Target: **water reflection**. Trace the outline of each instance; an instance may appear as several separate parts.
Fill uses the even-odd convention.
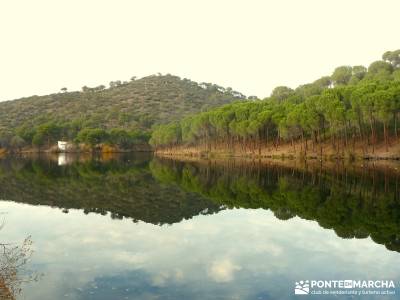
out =
[[[370,236],[375,242],[385,245],[388,250],[400,251],[400,209],[398,164],[392,165],[363,164],[361,168],[357,165],[348,166],[339,164],[324,166],[316,164],[280,166],[273,164],[266,164],[231,161],[194,163],[184,163],[171,160],[153,160],[150,165],[153,175],[161,182],[177,184],[187,191],[193,191],[204,196],[217,204],[221,204],[229,208],[260,208],[272,210],[278,219],[285,220],[298,216],[307,220],[315,220],[324,228],[334,229],[335,233],[342,238],[366,238]]]
[[[219,210],[219,206],[193,193],[183,191],[176,186],[161,184],[154,179],[149,169],[149,156],[121,156],[110,158],[71,157],[66,158],[69,163],[60,167],[57,156],[51,157],[16,159],[0,160],[0,199],[10,199],[14,201],[36,205],[45,205],[62,208],[66,214],[70,208],[83,209],[86,214],[92,212],[104,215],[109,213],[113,219],[130,218],[135,222],[139,220],[155,224],[171,224],[201,214],[210,214]]]
[[[111,158],[66,157],[62,153],[62,158],[57,157],[42,159],[18,159],[0,160],[0,198],[37,205],[48,205],[62,208],[66,214],[70,208],[83,209],[85,213],[95,212],[104,215],[108,213],[113,219],[129,218],[155,224],[173,224],[200,214],[211,214],[226,208],[259,208],[271,210],[278,219],[287,220],[295,216],[310,220],[315,220],[324,228],[333,229],[341,238],[365,238],[370,236],[376,242],[384,245],[391,250],[400,251],[400,220],[399,177],[395,167],[387,167],[379,168],[374,165],[369,165],[362,168],[355,166],[340,166],[336,165],[332,168],[317,166],[282,166],[234,161],[185,163],[171,160],[151,159],[147,156],[123,156]],[[63,165],[59,166],[61,160]]]
[[[280,166],[255,162],[219,161],[189,162],[185,163],[142,156],[122,156],[101,158],[75,157],[67,164],[58,166],[58,157],[37,159],[23,158],[0,160],[0,198],[12,200],[0,202],[0,211],[7,211],[8,230],[2,233],[5,240],[17,240],[29,234],[34,238],[37,249],[32,264],[37,271],[45,274],[46,280],[27,285],[23,292],[27,299],[292,299],[295,281],[310,278],[321,279],[390,279],[398,281],[400,272],[396,266],[400,263],[399,246],[399,216],[398,179],[396,166],[330,166],[296,165]]]

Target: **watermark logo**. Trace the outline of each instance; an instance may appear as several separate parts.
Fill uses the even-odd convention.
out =
[[[309,280],[304,280],[306,281],[301,280],[301,281],[295,283],[295,294],[298,295],[308,295],[310,290]]]
[[[396,291],[396,287],[393,280],[352,280],[348,279],[346,280],[306,280],[296,281],[294,291],[295,295],[360,295],[395,295]]]

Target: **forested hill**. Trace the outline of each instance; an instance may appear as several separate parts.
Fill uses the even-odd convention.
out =
[[[87,129],[105,130],[120,129],[128,132],[149,132],[153,125],[180,119],[186,115],[196,113],[240,99],[245,97],[240,93],[228,88],[226,89],[214,84],[200,83],[170,75],[154,75],[138,79],[134,77],[128,82],[112,81],[107,89],[104,85],[92,88],[84,86],[81,91],[68,92],[64,87],[59,93],[43,96],[34,96],[11,101],[0,102],[0,146],[6,146],[11,143],[15,146],[30,145],[36,136],[36,144],[52,142],[58,138],[74,140],[80,131]]]
[[[174,152],[196,148],[206,152],[221,151],[240,152],[245,154],[270,155],[272,151],[278,152],[280,147],[287,149],[286,154],[290,151],[294,155],[321,155],[326,150],[339,157],[347,153],[351,156],[354,152],[361,153],[365,157],[369,153],[375,153],[375,148],[381,147],[386,156],[393,152],[394,156],[399,157],[398,151],[393,147],[399,143],[400,85],[400,50],[384,52],[381,60],[371,63],[368,67],[360,66],[341,66],[335,69],[331,75],[323,77],[311,83],[305,84],[293,89],[283,86],[275,88],[270,97],[263,100],[249,101],[230,104],[165,125],[160,126],[154,130],[150,142],[159,151]]]

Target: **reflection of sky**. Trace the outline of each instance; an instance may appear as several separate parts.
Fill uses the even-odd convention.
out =
[[[22,241],[27,235],[32,235],[35,251],[30,267],[45,274],[41,281],[27,286],[24,291],[25,299],[233,299],[284,299],[293,298],[294,281],[304,279],[394,279],[397,284],[400,277],[400,254],[386,250],[384,246],[376,244],[369,239],[357,240],[345,240],[337,237],[333,231],[320,228],[317,223],[294,218],[288,221],[277,220],[270,211],[241,209],[224,211],[215,215],[195,217],[170,226],[158,226],[141,223],[135,224],[129,220],[113,220],[108,216],[91,214],[86,215],[81,211],[71,210],[69,214],[44,206],[32,206],[10,202],[0,202],[0,211],[5,213],[5,226],[1,232],[1,241],[12,242]]]

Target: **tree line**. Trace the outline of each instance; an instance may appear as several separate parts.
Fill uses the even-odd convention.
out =
[[[391,141],[398,138],[398,122],[400,106],[400,50],[384,52],[381,60],[373,62],[368,68],[361,66],[341,66],[335,69],[331,76],[325,76],[311,83],[302,85],[294,89],[283,86],[275,88],[270,96],[262,100],[250,100],[237,102],[184,118],[180,121],[157,126],[153,130],[150,142],[156,149],[187,145],[200,146],[209,151],[214,147],[239,145],[244,149],[259,150],[263,147],[278,147],[282,143],[290,143],[294,146],[300,143],[302,151],[306,152],[311,146],[314,150],[323,143],[330,142],[333,148],[338,150],[355,146],[357,141],[373,147],[379,142],[384,142],[387,148],[391,146]]]
[[[138,130],[127,130],[120,128],[107,129],[97,128],[80,128],[79,123],[73,122],[60,123],[52,122],[48,122],[35,127],[23,126],[16,129],[15,133],[11,133],[7,135],[0,136],[0,148],[10,149],[12,151],[19,151],[25,147],[34,147],[39,148],[44,147],[48,149],[60,140],[70,141],[77,145],[81,143],[90,146],[93,150],[96,145],[105,144],[118,147],[124,150],[131,149],[134,145],[147,143],[150,137],[149,133]]]

